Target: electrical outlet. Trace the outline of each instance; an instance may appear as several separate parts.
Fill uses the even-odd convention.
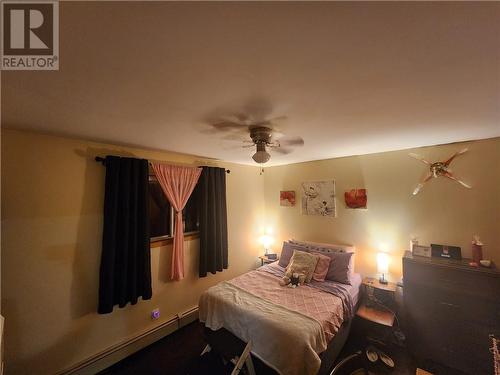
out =
[[[151,320],[155,320],[159,319],[160,315],[160,310],[159,308],[155,308],[157,309],[152,310],[151,315]]]

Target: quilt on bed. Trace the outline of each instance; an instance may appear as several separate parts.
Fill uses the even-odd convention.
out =
[[[252,341],[252,353],[282,374],[316,374],[321,364],[319,353],[325,350],[344,320],[352,318],[352,301],[347,289],[335,283],[316,282],[296,288],[282,287],[279,282],[285,270],[273,263],[212,287],[201,296],[199,305],[200,319],[208,327],[214,330],[224,327],[245,341]]]

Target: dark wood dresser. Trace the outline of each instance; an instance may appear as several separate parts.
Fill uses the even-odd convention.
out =
[[[489,349],[490,345],[489,334],[500,335],[500,270],[480,267],[472,267],[468,265],[469,260],[458,261],[435,258],[414,257],[406,251],[403,261],[404,295],[409,350],[420,360],[431,360],[471,374],[493,374],[493,360]]]

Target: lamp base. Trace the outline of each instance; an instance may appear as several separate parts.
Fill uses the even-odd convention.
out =
[[[383,277],[385,276],[381,276],[379,279],[379,283],[382,284],[388,284],[388,281]]]

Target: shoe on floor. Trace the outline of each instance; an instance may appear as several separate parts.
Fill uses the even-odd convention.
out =
[[[377,351],[373,346],[368,346],[370,347],[367,347],[365,352],[366,354],[366,356],[370,362],[375,363],[378,359],[379,357]]]
[[[386,354],[380,351],[379,350],[378,354],[381,360],[387,367],[391,368],[391,369],[395,367],[395,364],[393,360]]]

